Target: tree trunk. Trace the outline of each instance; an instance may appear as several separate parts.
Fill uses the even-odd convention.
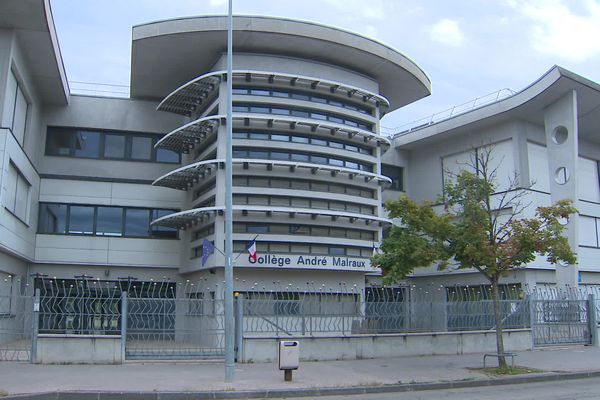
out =
[[[500,355],[504,354],[503,331],[502,311],[501,306],[500,300],[499,285],[499,277],[494,277],[491,279],[492,287],[492,295],[494,311],[494,315],[496,327],[495,331],[496,333],[497,353]],[[507,364],[505,356],[498,356],[498,367],[502,369],[507,369]]]

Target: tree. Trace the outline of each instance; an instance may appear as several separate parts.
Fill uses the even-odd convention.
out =
[[[482,150],[469,165],[476,173],[464,170],[457,175],[454,180],[446,184],[437,204],[426,202],[419,204],[404,195],[399,200],[386,203],[390,218],[399,219],[401,225],[394,225],[381,247],[382,253],[374,256],[371,262],[384,270],[386,283],[393,283],[404,278],[418,268],[437,264],[442,271],[451,265],[458,269],[475,269],[490,281],[496,329],[497,354],[504,354],[502,315],[499,288],[499,279],[510,271],[521,268],[541,254],[552,264],[560,262],[571,264],[576,263],[576,257],[563,233],[565,228],[564,221],[577,212],[570,200],[563,200],[547,207],[538,207],[533,218],[524,218],[521,213],[529,206],[522,203],[526,191],[518,187],[516,177],[509,180],[509,189],[497,192],[496,176],[498,168],[492,168],[491,148]],[[499,357],[499,368],[507,368],[506,358]]]

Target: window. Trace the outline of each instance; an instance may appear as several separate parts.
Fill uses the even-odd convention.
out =
[[[96,235],[105,236],[122,236],[123,229],[122,225],[123,221],[123,209],[116,207],[98,207],[97,212],[97,220]]]
[[[104,158],[125,159],[125,150],[126,137],[123,135],[105,134]]]
[[[328,104],[337,107],[342,107],[353,111],[357,111],[368,115],[372,115],[371,107],[354,104],[350,102],[327,97],[325,97],[295,90],[278,89],[274,90],[263,88],[235,87],[233,89],[233,94],[240,95],[248,95],[269,96],[283,98],[290,98],[298,100],[307,101],[323,104]]]
[[[29,192],[31,185],[12,162],[9,163],[8,173],[6,177],[6,184],[5,207],[23,222],[28,223],[27,217],[29,202]]]
[[[546,147],[544,146],[528,142],[527,147],[529,167],[529,176],[533,189],[548,193],[550,192],[549,169]]]
[[[93,158],[98,158],[100,155],[100,133],[91,131],[79,131],[75,137],[74,157]]]
[[[600,203],[600,182],[598,161],[579,157],[578,162],[578,183],[579,199],[593,202]]]
[[[152,138],[146,137],[134,136],[132,139],[131,158],[135,160],[151,160],[152,156]]]
[[[125,160],[148,161],[163,163],[180,163],[180,154],[164,149],[154,150],[153,146],[162,137],[158,135],[143,135],[131,133],[109,132],[87,129],[52,127],[48,127],[47,132],[45,154],[49,156],[62,156],[82,158],[97,158],[113,160]]]
[[[342,256],[346,254],[346,250],[345,247],[336,247],[332,246],[330,247],[329,248],[329,255],[334,256]]]
[[[63,204],[42,204],[40,206],[40,210],[38,232],[41,233],[51,233],[64,234],[66,233],[67,211],[68,206]]]
[[[302,118],[310,118],[338,123],[360,128],[368,131],[372,131],[373,125],[369,123],[361,122],[357,120],[340,115],[321,112],[315,112],[309,109],[297,108],[285,108],[281,106],[269,105],[234,104],[232,108],[232,112],[247,113],[245,112],[267,114],[290,115]]]
[[[94,207],[86,206],[70,206],[70,212],[68,228],[68,234],[77,234],[92,235],[94,232]]]
[[[386,176],[392,179],[392,184],[389,189],[400,191],[403,191],[403,168],[385,164],[382,164],[382,175]]]
[[[587,216],[581,215],[579,218],[579,245],[587,247],[600,247],[600,218],[596,218],[591,216]]]
[[[40,203],[38,226],[38,234],[57,234],[88,235],[118,237],[125,237],[177,238],[177,229],[157,226],[150,227],[151,218],[156,219],[172,213],[177,210],[155,209],[149,209],[109,206],[76,205],[49,203]]]
[[[152,233],[152,237],[165,238],[177,238],[177,229],[173,228],[156,225],[151,226]],[[152,210],[151,213],[152,213],[151,218],[153,220],[166,216],[174,212],[171,210]]]
[[[464,170],[469,170],[474,173],[481,174],[482,166],[481,162],[483,158],[487,158],[488,177],[492,172],[495,176],[494,182],[496,191],[504,191],[510,189],[513,183],[516,171],[513,154],[512,140],[506,140],[501,142],[495,143],[444,157],[442,161],[444,184],[455,181],[457,176]]]
[[[156,161],[162,163],[178,163],[180,162],[180,158],[179,154],[170,150],[159,148],[157,149],[156,150]]]
[[[148,237],[150,234],[149,223],[150,221],[149,210],[141,209],[126,209],[125,235],[129,236],[144,237]]]
[[[4,106],[4,116],[2,122],[2,126],[10,127],[13,134],[19,143],[23,145],[26,128],[26,122],[28,110],[28,103],[23,92],[22,86],[18,81],[13,71],[11,71],[7,80],[5,101]]]
[[[269,232],[269,227],[268,225],[248,224],[246,229],[247,233],[261,234],[265,234]]]

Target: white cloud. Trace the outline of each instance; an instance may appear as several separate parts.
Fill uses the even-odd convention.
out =
[[[466,39],[457,21],[445,18],[428,28],[429,35],[432,40],[455,47],[460,47],[465,43]]]
[[[600,2],[593,0],[564,1],[560,0],[511,0],[506,3],[525,17],[531,20],[533,24],[529,31],[529,39],[531,47],[540,53],[558,57],[574,62],[583,62],[600,54]]]
[[[363,0],[326,0],[327,3],[345,12],[349,12],[356,15],[357,17],[378,20],[384,20],[386,16],[385,6],[386,4],[385,0],[370,0],[366,2]]]

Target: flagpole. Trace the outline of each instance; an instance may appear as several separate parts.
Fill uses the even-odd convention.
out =
[[[225,261],[224,272],[225,282],[224,305],[224,314],[225,322],[224,326],[225,342],[225,382],[232,382],[235,378],[234,351],[234,324],[233,301],[233,265],[232,260],[233,246],[232,233],[233,229],[232,196],[232,82],[233,78],[232,73],[232,64],[233,60],[232,53],[233,20],[232,15],[232,0],[229,0],[228,19],[227,50],[227,93],[226,138],[225,186]]]

